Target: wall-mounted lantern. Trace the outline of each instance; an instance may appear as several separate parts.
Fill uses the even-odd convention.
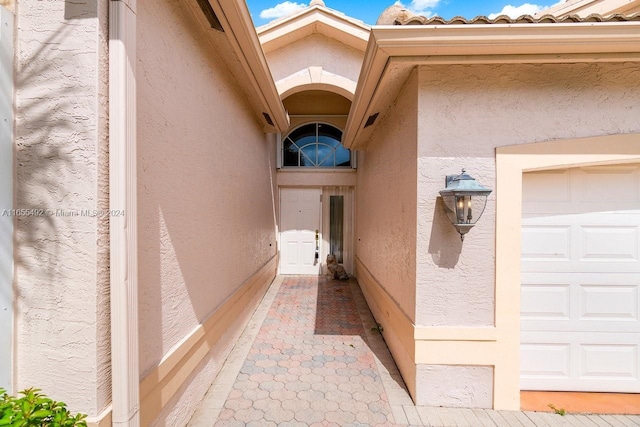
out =
[[[492,190],[479,184],[475,179],[466,173],[464,168],[460,175],[446,175],[446,188],[440,191],[448,217],[460,235],[463,241],[465,235],[476,223],[484,212],[488,196]]]

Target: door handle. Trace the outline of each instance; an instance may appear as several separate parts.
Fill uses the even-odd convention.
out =
[[[318,260],[319,258],[319,230],[316,229],[315,232],[315,239],[316,243],[315,254],[315,260]]]

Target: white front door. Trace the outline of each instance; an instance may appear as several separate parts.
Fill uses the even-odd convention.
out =
[[[521,326],[521,389],[528,390],[588,391],[599,392],[640,392],[640,165],[626,165],[614,167],[594,167],[523,174]]]
[[[317,245],[316,234],[320,228],[321,196],[321,189],[282,188],[280,192],[280,210],[281,214],[280,229],[280,246],[281,250],[280,269],[280,274],[318,275],[320,270],[320,260],[315,258]]]

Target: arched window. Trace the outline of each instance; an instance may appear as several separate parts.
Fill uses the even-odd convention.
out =
[[[322,168],[351,167],[351,155],[350,150],[346,149],[341,143],[342,131],[331,125],[323,123],[311,123],[296,128],[283,138],[282,143],[282,165],[285,167],[303,167]]]

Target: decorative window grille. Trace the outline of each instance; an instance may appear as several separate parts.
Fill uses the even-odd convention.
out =
[[[334,168],[352,167],[350,150],[346,149],[341,143],[342,131],[331,125],[323,123],[313,123],[303,125],[295,129],[282,139],[282,167]]]

